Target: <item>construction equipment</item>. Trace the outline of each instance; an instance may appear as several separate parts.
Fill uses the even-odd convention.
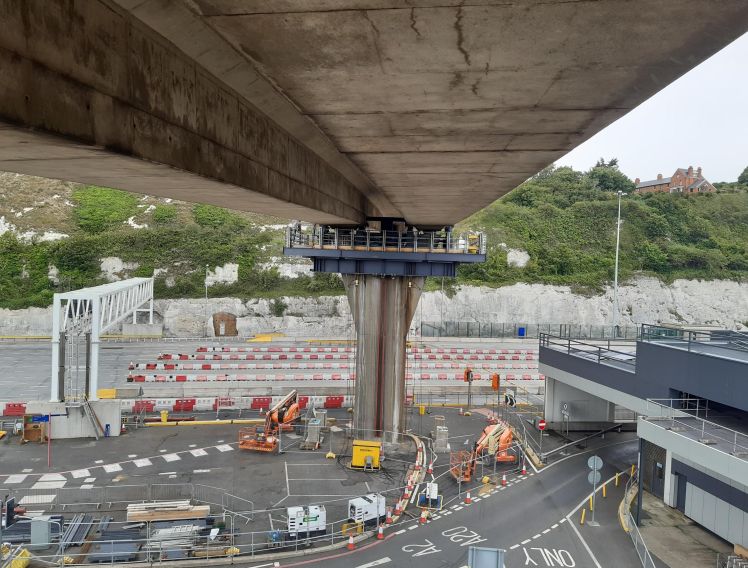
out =
[[[462,450],[450,453],[450,473],[457,481],[468,482],[472,480],[477,461],[486,456],[495,456],[495,461],[502,463],[514,463],[517,458],[508,452],[513,440],[513,434],[511,428],[502,422],[485,427],[481,436],[475,444],[472,451]]]
[[[354,469],[361,469],[365,471],[372,471],[380,469],[380,458],[383,444],[379,441],[371,441],[358,439],[353,441],[352,457],[350,467]]]
[[[348,501],[348,509],[349,513],[348,522],[353,523],[362,523],[365,527],[375,525],[385,521],[386,515],[386,508],[385,497],[380,494],[369,494],[362,497],[355,498]]]
[[[326,511],[324,506],[319,506],[312,505],[308,506],[287,507],[287,536],[292,539],[301,538],[308,538],[324,534],[326,533]]]
[[[278,445],[277,435],[279,430],[288,431],[293,430],[300,417],[297,390],[292,391],[266,412],[264,425],[261,431],[258,427],[242,428],[239,433],[239,449],[266,452],[274,452]]]

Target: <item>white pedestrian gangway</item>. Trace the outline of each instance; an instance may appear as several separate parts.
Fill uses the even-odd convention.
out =
[[[67,336],[76,337],[90,334],[90,359],[86,362],[90,370],[85,393],[87,400],[97,400],[99,346],[101,334],[112,328],[130,316],[135,324],[138,311],[148,312],[149,323],[153,323],[153,278],[134,278],[98,286],[68,292],[54,294],[52,325],[51,401],[63,401],[66,395],[64,387],[65,365],[64,347]]]

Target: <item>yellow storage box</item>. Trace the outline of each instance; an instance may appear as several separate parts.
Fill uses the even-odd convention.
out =
[[[370,468],[377,470],[380,468],[380,457],[382,449],[382,444],[380,441],[354,440],[353,445],[351,465],[352,468],[361,469]],[[370,457],[370,467],[367,463],[367,457]]]

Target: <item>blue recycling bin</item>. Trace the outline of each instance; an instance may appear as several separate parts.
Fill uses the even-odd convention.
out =
[[[524,327],[519,327],[518,330],[518,337],[525,337],[526,333],[526,328]]]

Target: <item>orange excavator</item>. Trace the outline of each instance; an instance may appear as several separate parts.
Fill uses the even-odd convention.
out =
[[[260,430],[258,426],[243,428],[239,431],[239,449],[266,452],[274,452],[278,445],[278,430],[291,431],[300,418],[300,412],[297,391],[293,390],[274,406],[266,412],[264,427]]]
[[[450,472],[454,479],[463,482],[470,482],[474,474],[477,461],[485,456],[494,456],[497,463],[516,463],[517,457],[508,451],[512,444],[513,436],[511,428],[503,422],[487,426],[474,446],[472,451],[462,450],[450,453]]]

